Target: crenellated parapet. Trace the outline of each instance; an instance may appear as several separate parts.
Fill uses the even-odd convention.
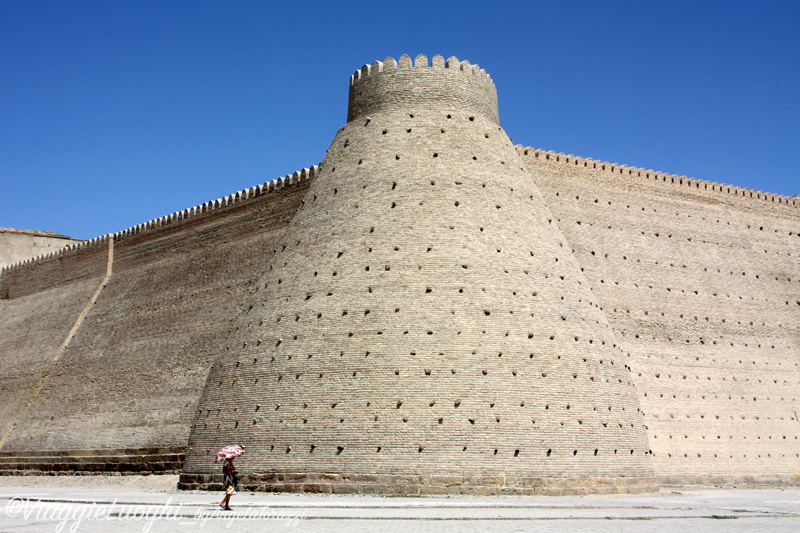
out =
[[[413,66],[410,56],[406,55],[401,56],[399,62],[388,56],[384,62],[375,60],[372,64],[365,64],[351,76],[350,81],[351,86],[372,75],[381,73],[385,70],[390,71],[406,68],[447,68],[470,73],[487,81],[487,83],[494,87],[491,77],[485,70],[476,65],[472,65],[468,60],[460,61],[454,55],[445,61],[444,57],[438,54],[434,56],[429,64],[427,56],[420,54],[415,58]]]
[[[262,184],[238,191],[227,196],[214,200],[139,224],[113,234],[115,241],[168,225],[216,210],[229,207],[287,187],[292,186],[313,178],[317,175],[318,169],[317,164],[293,173]]]
[[[0,272],[0,277],[7,272],[18,271],[35,267],[37,265],[58,259],[87,249],[106,244],[110,238],[117,242],[127,238],[186,220],[202,214],[230,207],[282,189],[315,178],[319,170],[317,164],[262,184],[238,191],[227,196],[157,218],[125,229],[112,234],[103,235],[92,239],[70,244],[56,251],[31,258],[21,262],[6,266]]]
[[[250,293],[210,373],[195,416],[180,486],[202,488],[216,472],[208,457],[224,437],[249,449],[240,466],[243,486],[275,491],[284,477],[309,490],[337,481],[335,491],[364,493],[435,493],[439,488],[392,486],[404,479],[415,485],[446,475],[451,493],[491,493],[490,484],[501,483],[503,493],[524,494],[528,488],[550,486],[558,476],[586,491],[610,478],[626,477],[641,490],[654,488],[649,447],[634,389],[613,335],[596,306],[576,260],[556,226],[550,223],[545,201],[497,119],[494,86],[486,74],[465,62],[419,56],[414,66],[408,56],[363,67],[351,80],[350,122],[337,132],[300,208],[277,241]]]
[[[64,247],[52,252],[33,257],[4,267],[0,271],[0,277],[8,272],[15,272],[33,268],[40,264],[44,263],[72,254],[76,253],[81,250],[103,244],[107,242],[110,234],[101,236],[88,240],[80,241],[69,244]]]
[[[242,490],[375,494],[576,494],[655,491],[657,484],[800,484],[798,368],[800,361],[799,196],[790,197],[514,144],[498,123],[496,89],[487,72],[466,61],[419,55],[364,64],[350,79],[349,122],[337,131],[321,164],[91,240],[30,244],[23,254],[0,238],[0,248],[14,250],[0,265],[0,473],[33,473],[180,472],[179,489],[217,489],[221,478],[214,452],[232,441],[249,449],[237,462]]]
[[[411,112],[418,110],[466,111],[471,114],[482,116],[495,123],[499,122],[496,87],[488,73],[477,65],[473,65],[468,61],[459,61],[455,56],[446,60],[440,55],[435,55],[430,63],[426,55],[419,54],[413,63],[409,55],[403,55],[397,62],[391,57],[365,65],[351,76],[348,111],[348,122],[360,117],[383,112]]]
[[[587,157],[575,156],[571,154],[557,153],[553,151],[547,151],[541,148],[527,147],[516,145],[517,151],[521,156],[531,156],[535,158],[565,165],[589,168],[610,174],[631,176],[695,190],[720,192],[744,198],[750,198],[792,207],[800,207],[800,197],[796,196],[792,197],[720,183],[679,175],[598,160]]]

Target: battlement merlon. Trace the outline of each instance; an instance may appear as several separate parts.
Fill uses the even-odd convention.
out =
[[[399,111],[412,113],[416,110],[437,110],[455,112],[465,112],[472,116],[481,116],[499,125],[499,118],[496,88],[490,76],[479,67],[453,57],[446,61],[441,55],[434,56],[430,65],[426,56],[419,54],[413,63],[408,55],[401,56],[398,62],[389,56],[382,62],[376,61],[369,65],[365,65],[351,76],[348,109],[348,122],[377,113]]]
[[[0,270],[0,275],[25,268],[32,268],[41,263],[59,259],[68,253],[77,253],[88,248],[105,244],[109,238],[116,242],[144,232],[150,231],[219,209],[223,208],[292,186],[315,178],[320,170],[318,164],[262,184],[238,191],[227,196],[148,221],[117,232],[104,235],[89,240],[75,241],[58,250],[4,266]],[[10,228],[1,228],[7,230]]]
[[[674,186],[685,187],[691,189],[722,192],[736,196],[766,201],[779,205],[784,205],[796,208],[800,207],[800,195],[788,196],[721,183],[713,182],[691,177],[650,170],[593,159],[589,157],[575,156],[571,154],[557,153],[553,150],[547,151],[541,148],[527,147],[516,145],[517,153],[521,156],[530,156],[562,165],[579,166],[613,174],[626,175],[648,179],[652,179],[656,182],[668,183]]]

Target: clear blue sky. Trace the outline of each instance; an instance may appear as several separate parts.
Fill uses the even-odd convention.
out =
[[[337,129],[345,123],[349,75],[364,63],[404,54],[453,55],[480,65],[491,74],[498,88],[501,124],[515,143],[789,195],[800,193],[800,2],[605,1],[601,2],[364,2],[56,1],[0,1],[0,226],[55,231],[78,238],[92,238],[217,198],[320,162]]]

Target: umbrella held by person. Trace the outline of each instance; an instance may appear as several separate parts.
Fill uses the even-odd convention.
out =
[[[223,499],[220,503],[220,507],[225,510],[231,510],[229,503],[231,496],[235,494],[238,483],[237,478],[237,472],[233,464],[233,459],[246,451],[242,447],[233,445],[228,445],[219,450],[216,457],[216,463],[224,460],[223,471],[223,482],[225,489],[225,495]]]

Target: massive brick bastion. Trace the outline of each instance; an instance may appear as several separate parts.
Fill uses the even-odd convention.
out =
[[[658,483],[797,483],[800,479],[798,403],[800,351],[800,202],[794,198],[513,145],[500,126],[495,85],[486,72],[464,60],[405,56],[365,65],[351,77],[347,122],[336,134],[322,162],[281,179],[3,269],[0,278],[1,427],[0,470],[6,474],[69,472],[180,472],[182,488],[213,488],[222,480],[213,455],[223,444],[238,443],[248,451],[237,463],[244,486],[257,490],[412,494],[630,492],[654,489]]]

